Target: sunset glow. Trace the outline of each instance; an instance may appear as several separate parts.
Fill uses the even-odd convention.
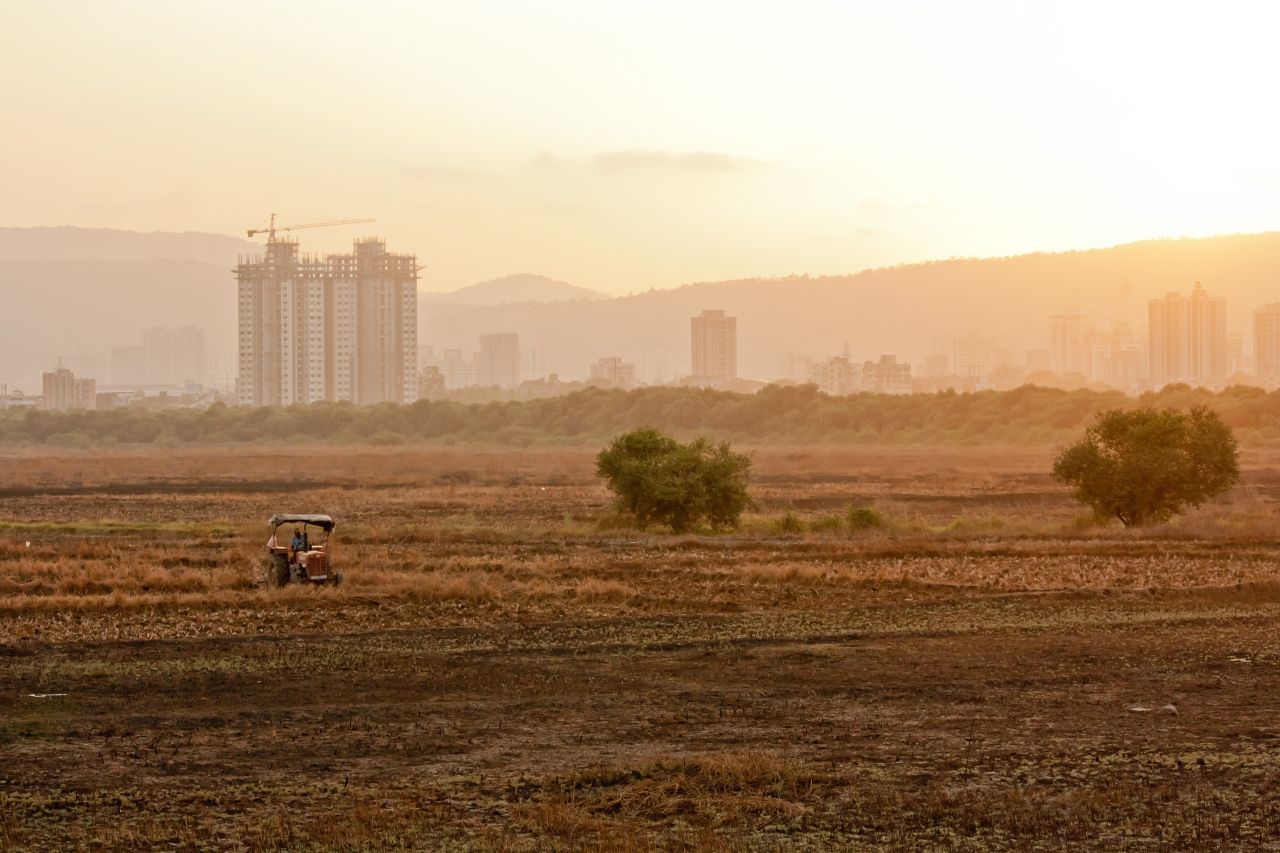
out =
[[[1276,15],[1267,4],[1082,4],[804,3],[794,7],[733,3],[401,3],[365,8],[339,3],[53,3],[11,5],[0,41],[0,65],[11,84],[0,90],[0,105],[11,121],[0,146],[7,163],[0,222],[239,233],[274,210],[300,217],[377,217],[378,232],[430,259],[423,289],[446,289],[529,269],[613,293],[740,276],[834,272],[921,259],[1095,246],[1152,237],[1266,230],[1280,223],[1279,117],[1271,102],[1280,67],[1272,42]],[[352,235],[340,230],[314,235],[320,248],[346,248]]]

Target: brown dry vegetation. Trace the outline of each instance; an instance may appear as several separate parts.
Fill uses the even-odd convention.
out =
[[[1244,483],[1224,499],[1166,527],[1135,531],[1094,524],[1046,476],[1051,450],[960,448],[760,448],[754,488],[762,506],[735,535],[674,537],[629,529],[614,517],[585,450],[302,450],[295,454],[184,450],[165,457],[125,451],[61,458],[20,455],[0,459],[0,848],[369,849],[542,849],[1011,848],[1208,848],[1265,846],[1280,814],[1275,689],[1280,674],[1274,457],[1258,450],[1246,456]],[[335,553],[347,580],[338,588],[271,590],[257,583],[265,517],[279,509],[331,511],[340,521]],[[843,520],[849,506],[874,506],[885,526],[855,531]],[[285,483],[272,471],[314,472]]]

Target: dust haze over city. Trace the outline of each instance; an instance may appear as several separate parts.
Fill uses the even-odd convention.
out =
[[[0,849],[417,850],[1266,849],[1280,843],[1276,737],[1280,603],[1280,173],[1275,10],[1265,4],[626,3],[55,2],[6,9],[0,228]]]

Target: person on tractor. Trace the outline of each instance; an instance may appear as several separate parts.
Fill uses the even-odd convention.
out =
[[[307,538],[301,528],[295,528],[289,547],[291,562],[297,562],[299,553],[304,552],[308,550]]]

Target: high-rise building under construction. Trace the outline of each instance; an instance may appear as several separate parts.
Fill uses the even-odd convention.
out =
[[[368,404],[384,402],[411,402],[417,398],[417,263],[414,255],[387,253],[384,240],[373,238],[357,240],[351,254],[299,255],[297,241],[271,237],[264,255],[241,259],[237,267],[239,327],[239,357],[238,402],[243,405],[266,406],[331,400]]]

